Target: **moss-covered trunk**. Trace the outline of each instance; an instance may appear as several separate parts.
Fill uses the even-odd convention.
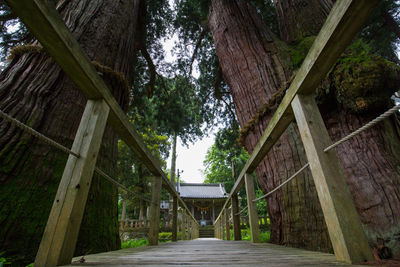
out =
[[[66,161],[67,155],[30,136],[4,121],[0,122],[0,249],[20,263],[30,263],[34,259]],[[0,109],[49,137],[66,146],[71,147],[86,101],[82,94],[45,51],[40,52],[16,51],[16,55],[0,77]],[[135,52],[134,40],[138,13],[138,1],[105,1],[84,0],[80,1],[59,1],[58,8],[67,25],[90,59],[99,63],[97,67],[115,97],[122,107],[126,110],[129,101],[127,88],[111,70],[122,73],[129,80]],[[118,230],[117,189],[107,181],[95,175],[91,187],[75,253],[79,254],[92,253],[108,250],[118,249],[120,245]],[[98,160],[97,166],[111,175],[116,175],[117,135],[107,126]],[[107,70],[100,65],[112,68]]]
[[[253,7],[247,1],[233,0],[228,1],[213,0],[210,12],[209,26],[214,39],[216,50],[225,80],[229,86],[233,97],[237,115],[242,129],[244,143],[247,150],[252,152],[266,127],[286,88],[295,62],[287,55],[308,42],[310,37],[304,43],[304,38],[317,34],[332,4],[331,0],[301,1],[280,0],[275,2],[282,40],[273,35],[263,23]],[[371,244],[376,244],[378,238],[386,239],[386,244],[399,256],[400,250],[398,237],[400,233],[399,154],[396,149],[400,143],[400,139],[393,121],[387,120],[385,124],[365,132],[360,136],[347,142],[337,150],[346,170],[346,177],[355,202]],[[396,88],[392,83],[399,80],[398,67],[372,56],[367,64],[360,65],[365,59],[341,60],[321,87],[318,100],[323,103],[321,111],[332,139],[336,140],[363,124],[390,105],[390,96]],[[271,242],[317,250],[331,251],[331,245],[312,178],[308,170],[266,200],[271,221]],[[307,161],[297,127],[292,123],[257,168],[259,182],[264,192],[269,192],[297,170]],[[349,85],[359,83],[358,87],[349,89]],[[262,109],[264,116],[255,116]]]

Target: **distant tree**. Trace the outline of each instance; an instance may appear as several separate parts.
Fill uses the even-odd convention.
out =
[[[141,161],[123,141],[118,141],[118,156],[117,160],[118,172],[118,178],[119,182],[140,196],[150,199],[150,189],[148,185],[150,181],[151,174],[145,167]],[[138,131],[142,136],[144,142],[152,155],[161,162],[161,167],[165,168],[166,164],[165,160],[168,156],[170,145],[167,136],[160,135],[148,128]],[[121,202],[123,202],[121,214],[126,214],[125,207],[130,206],[133,213],[139,207],[139,213],[138,217],[142,219],[146,217],[146,208],[148,207],[148,203],[142,199],[138,198],[134,195],[125,192],[124,190],[120,189]]]
[[[203,164],[205,168],[203,172],[205,176],[205,183],[223,183],[228,193],[230,192],[234,184],[234,180],[232,170],[232,164],[234,165],[235,175],[235,180],[249,157],[248,153],[240,146],[239,146],[237,141],[238,135],[238,123],[231,126],[233,127],[221,129],[216,135],[215,142],[208,150]]]

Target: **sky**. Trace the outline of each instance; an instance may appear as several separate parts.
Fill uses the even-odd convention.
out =
[[[211,147],[214,142],[214,135],[210,135],[209,137],[205,137],[201,140],[197,141],[195,144],[191,144],[188,148],[182,145],[178,139],[177,146],[177,155],[176,168],[183,172],[180,176],[183,181],[189,183],[202,183],[206,177],[203,177],[202,171],[204,168],[203,163],[207,150]],[[168,159],[167,163],[168,169],[171,165],[171,155]]]

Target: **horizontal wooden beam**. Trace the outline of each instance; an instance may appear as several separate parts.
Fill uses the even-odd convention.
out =
[[[291,108],[291,102],[297,94],[309,94],[313,93],[321,82],[326,76],[330,69],[357,34],[367,19],[369,15],[381,0],[342,0],[336,2],[315,41],[282,101],[270,121],[267,127],[240,174],[234,186],[231,191],[230,195],[237,193],[244,183],[244,177],[246,173],[252,173],[294,119],[293,112]]]
[[[113,129],[124,142],[132,149],[135,154],[145,165],[153,175],[162,177],[164,187],[173,195],[178,197],[178,201],[187,209],[185,204],[165,174],[160,167],[159,161],[153,157],[144,144],[126,115],[121,108],[102,79],[92,65],[90,61],[81,48],[79,44],[65,24],[56,9],[52,0],[6,0],[7,4],[12,8],[15,13],[23,22],[40,43],[84,94],[87,99],[103,99],[110,108],[110,113],[108,118],[108,122]]]

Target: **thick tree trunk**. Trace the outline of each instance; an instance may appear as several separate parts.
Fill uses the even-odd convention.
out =
[[[17,261],[28,263],[32,262],[37,250],[66,161],[67,155],[26,134],[8,123],[0,120],[0,251],[6,251],[7,255],[14,255]],[[0,76],[0,109],[49,137],[66,146],[71,147],[86,101],[82,94],[51,58],[44,53],[27,53],[14,58],[10,64]],[[138,10],[136,1],[60,1],[58,7],[69,28],[91,60],[96,61],[116,71],[121,72],[129,78],[135,53],[134,40]],[[92,253],[120,248],[118,232],[117,189],[110,183],[95,175],[91,187],[75,253],[79,254]],[[97,165],[111,175],[115,175],[117,146],[117,137],[111,129],[107,127]],[[106,75],[102,75],[120,105],[127,109],[129,92],[113,80],[108,80]]]
[[[233,0],[229,1],[213,0],[209,20],[209,24],[224,77],[232,93],[238,119],[242,129],[264,104],[267,103],[288,79],[290,62],[285,54],[286,45],[275,38],[263,24],[253,8],[247,1]],[[384,127],[377,127],[350,141],[338,148],[339,156],[343,161],[349,186],[371,244],[376,243],[378,237],[387,240],[386,244],[399,253],[399,241],[394,237],[400,234],[400,214],[399,173],[399,154],[396,149],[399,145],[399,138],[393,123],[386,121]],[[331,251],[331,246],[312,178],[307,170],[281,190],[266,199],[271,222],[271,242],[318,250]],[[270,191],[307,162],[297,128],[292,124],[257,168],[259,182],[264,192]],[[281,35],[289,42],[296,42],[307,36],[317,33],[331,3],[327,0],[313,1],[292,1],[282,0],[276,2],[280,23]],[[332,138],[336,140],[345,135],[370,119],[372,115],[354,115],[340,105],[334,105],[333,109],[323,111],[323,115]],[[260,119],[245,138],[245,145],[248,151],[252,152],[268,123],[271,113]],[[297,14],[308,14],[308,19],[297,23]],[[319,22],[319,27],[310,25]],[[308,10],[303,12],[302,7]]]
[[[333,0],[295,0],[291,1],[285,0],[277,0],[275,4],[276,13],[278,18],[280,34],[281,39],[287,43],[291,43],[296,42],[305,37],[316,35],[319,31],[331,9],[333,4]]]

